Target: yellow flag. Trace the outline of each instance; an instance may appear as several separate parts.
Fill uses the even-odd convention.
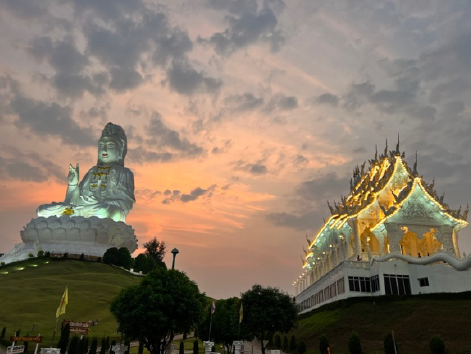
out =
[[[62,296],[59,307],[58,308],[56,311],[56,318],[58,318],[61,314],[65,314],[66,306],[68,303],[68,287],[66,287],[63,295]]]
[[[243,319],[243,303],[241,302],[240,310],[239,323],[241,323]]]

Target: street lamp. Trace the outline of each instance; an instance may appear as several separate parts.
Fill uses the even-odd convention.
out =
[[[177,248],[175,248],[170,252],[174,255],[173,256],[172,271],[174,269],[175,261],[176,256],[179,252]]]

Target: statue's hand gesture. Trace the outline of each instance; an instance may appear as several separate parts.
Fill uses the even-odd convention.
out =
[[[68,183],[71,187],[72,186],[78,185],[79,181],[79,164],[77,163],[75,168],[71,165],[69,165]]]

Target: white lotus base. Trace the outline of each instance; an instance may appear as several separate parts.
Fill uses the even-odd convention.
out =
[[[91,256],[102,257],[106,250],[113,247],[121,248],[126,246],[132,254],[137,248],[137,239],[131,226],[121,222],[117,222],[109,218],[103,219],[96,217],[87,218],[79,216],[73,217],[64,215],[60,217],[51,216],[47,218],[39,217],[31,220],[20,233],[23,243],[16,244],[9,253],[0,258],[0,262],[10,263],[16,261],[27,259],[31,252],[35,257],[40,249],[45,252],[57,253],[82,254]]]

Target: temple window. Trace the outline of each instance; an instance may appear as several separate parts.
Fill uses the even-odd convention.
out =
[[[418,279],[420,287],[424,287],[429,286],[429,282],[428,277],[423,277],[425,278],[420,278]]]
[[[386,295],[410,295],[411,293],[410,280],[408,275],[400,275],[384,274],[385,289]]]

